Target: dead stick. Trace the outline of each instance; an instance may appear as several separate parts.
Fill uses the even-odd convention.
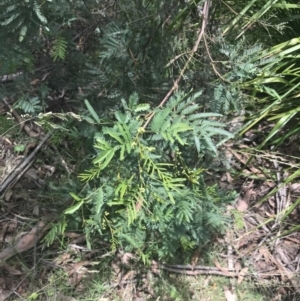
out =
[[[168,99],[169,99],[172,94],[178,87],[179,83],[181,80],[185,72],[189,65],[189,64],[197,50],[199,46],[200,42],[204,35],[206,27],[207,27],[207,23],[209,11],[209,2],[208,0],[204,2],[203,11],[203,16],[201,30],[199,30],[198,38],[193,47],[190,55],[188,59],[180,73],[178,77],[175,81],[172,87],[164,98],[158,106],[159,107],[163,106]],[[150,115],[147,119],[147,120],[143,126],[143,129],[145,129],[155,114],[155,112],[154,112],[150,114]]]
[[[52,135],[52,132],[49,132],[40,142],[38,145],[29,156],[24,159],[19,165],[14,168],[8,176],[4,179],[0,185],[0,196],[9,188],[16,184],[19,180],[33,163],[37,156],[37,154],[42,147]]]

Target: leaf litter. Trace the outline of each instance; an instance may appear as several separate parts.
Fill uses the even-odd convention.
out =
[[[300,211],[299,205],[295,206],[286,216],[288,209],[300,199],[300,184],[295,181],[284,184],[289,175],[284,169],[294,170],[297,166],[295,159],[276,153],[268,153],[254,154],[244,145],[237,147],[231,144],[227,146],[227,153],[232,153],[232,159],[236,169],[240,174],[239,178],[232,176],[227,170],[222,177],[220,186],[240,187],[240,193],[234,206],[228,206],[228,211],[235,218],[235,227],[228,230],[222,242],[230,252],[225,256],[228,260],[227,265],[220,253],[221,262],[214,258],[214,266],[208,267],[197,264],[201,258],[201,249],[196,249],[191,260],[191,265],[169,265],[154,261],[150,266],[150,270],[141,271],[135,262],[136,257],[132,254],[127,252],[118,252],[117,256],[108,250],[109,246],[105,246],[100,250],[89,250],[85,245],[85,236],[77,233],[65,233],[69,240],[70,249],[58,256],[54,256],[52,262],[45,261],[46,267],[39,272],[42,281],[46,279],[47,269],[61,269],[65,271],[68,280],[66,284],[79,292],[87,289],[83,280],[92,279],[98,268],[100,258],[108,256],[115,258],[111,264],[111,268],[115,275],[115,281],[111,279],[111,287],[115,288],[121,298],[143,300],[149,296],[154,296],[153,276],[161,275],[162,270],[169,272],[190,275],[222,275],[236,280],[231,287],[224,287],[224,296],[227,301],[238,300],[234,287],[249,279],[255,279],[259,282],[267,281],[278,290],[273,293],[276,297],[300,290],[299,272],[300,264],[299,248],[300,244],[300,235],[298,231],[284,235],[287,229],[298,222]],[[6,206],[6,211],[0,220],[0,241],[2,248],[0,254],[1,268],[4,272],[0,276],[0,300],[7,300],[13,290],[20,295],[26,295],[29,278],[19,263],[13,264],[9,259],[17,254],[21,254],[30,249],[35,249],[41,245],[41,239],[49,229],[50,220],[39,220],[38,216],[44,212],[42,205],[38,205],[35,190],[40,188],[39,184],[29,188],[28,181],[34,181],[40,176],[39,167],[35,167],[31,172],[35,177],[25,175],[25,181],[21,182],[12,190],[7,191],[5,198]],[[19,155],[13,153],[13,143],[7,138],[1,137],[0,144],[2,154],[0,162],[1,177],[0,181],[19,163],[20,159]],[[25,220],[31,220],[31,229],[24,229],[20,227]],[[77,300],[72,297],[60,295],[61,300]],[[55,167],[47,165],[46,170],[51,170],[50,176],[54,174]],[[274,193],[269,195],[270,191],[279,188]],[[31,198],[31,202],[25,201]]]

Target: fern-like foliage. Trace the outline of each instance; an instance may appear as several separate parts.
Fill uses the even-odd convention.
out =
[[[36,97],[30,98],[29,95],[25,95],[16,103],[15,107],[22,109],[26,114],[34,114],[41,111],[42,108],[41,103],[38,97]]]
[[[41,4],[36,1],[22,1],[24,2],[16,1],[12,1],[6,0],[1,3],[1,8],[2,13],[0,15],[1,26],[6,28],[7,31],[12,32],[18,32],[19,36],[19,40],[21,43],[24,39],[28,31],[32,34],[32,28],[39,29],[39,25],[46,28],[47,19],[41,10]]]
[[[222,41],[222,42],[218,51],[224,57],[222,72],[223,78],[216,81],[213,88],[212,101],[210,107],[212,111],[227,114],[233,111],[239,111],[250,97],[243,94],[243,89],[246,91],[252,89],[251,85],[255,83],[253,81],[256,77],[255,84],[258,87],[264,80],[265,74],[271,77],[276,75],[272,69],[273,64],[275,64],[280,61],[273,56],[268,56],[263,54],[264,52],[262,44],[248,45],[244,38],[242,38],[234,44]],[[256,78],[262,78],[261,82]]]
[[[67,46],[67,42],[66,39],[60,36],[54,40],[52,48],[50,54],[54,61],[55,61],[58,59],[64,60],[66,55]]]
[[[94,138],[94,147],[96,154],[93,160],[93,167],[80,175],[82,181],[87,182],[90,187],[85,195],[80,196],[74,195],[74,205],[65,211],[66,215],[80,213],[82,208],[88,209],[88,214],[85,218],[86,230],[90,237],[99,233],[104,238],[128,250],[136,250],[144,259],[152,256],[163,258],[170,258],[180,250],[186,250],[191,248],[195,245],[205,243],[217,228],[222,228],[216,203],[218,192],[218,188],[203,189],[200,178],[204,169],[197,163],[197,155],[206,152],[217,153],[216,145],[225,137],[230,138],[231,134],[225,131],[222,124],[216,120],[219,115],[211,113],[199,113],[200,107],[197,103],[200,93],[195,94],[189,97],[180,92],[173,96],[164,108],[153,109],[147,104],[140,103],[137,94],[131,95],[128,102],[122,101],[123,109],[116,112],[112,125],[100,127]],[[87,107],[96,122],[101,125],[101,119],[87,101]],[[144,125],[147,119],[154,112],[154,117],[146,128]],[[192,152],[196,157],[191,158]]]

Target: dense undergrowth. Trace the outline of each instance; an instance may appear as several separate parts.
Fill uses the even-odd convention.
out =
[[[237,196],[235,189],[220,187],[220,177],[231,170],[234,160],[225,153],[229,143],[255,142],[256,148],[245,165],[249,164],[258,151],[279,149],[299,138],[299,54],[300,42],[298,34],[299,5],[294,1],[253,1],[249,3],[226,3],[222,1],[102,1],[31,1],[4,0],[0,5],[0,36],[3,42],[0,46],[0,97],[9,99],[14,109],[26,114],[26,118],[54,132],[52,142],[59,150],[65,141],[70,150],[64,153],[69,158],[68,165],[75,165],[74,172],[62,177],[60,190],[50,180],[48,194],[55,193],[61,210],[44,241],[46,247],[59,241],[64,245],[66,231],[78,231],[84,233],[88,249],[93,249],[103,243],[109,245],[112,251],[130,252],[147,264],[156,259],[172,262],[184,258],[185,263],[189,262],[195,249],[205,248],[221,234],[232,221],[226,212]],[[298,177],[299,172],[292,167],[282,184],[286,185]],[[292,203],[284,213],[284,220],[297,206]],[[261,202],[279,191],[280,185],[273,188]],[[289,234],[298,230],[298,226],[294,224],[287,230]],[[271,131],[260,130],[267,124]],[[72,196],[65,202],[66,193]],[[249,131],[255,135],[248,138]]]

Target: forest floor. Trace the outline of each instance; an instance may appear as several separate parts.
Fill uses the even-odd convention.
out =
[[[64,243],[58,240],[48,247],[43,240],[62,209],[61,197],[65,199],[65,204],[70,200],[69,191],[64,194],[57,188],[71,176],[73,165],[64,153],[49,144],[43,147],[38,158],[30,163],[22,177],[12,179],[7,185],[5,181],[46,136],[40,133],[39,143],[33,134],[35,129],[29,126],[24,134],[24,125],[20,127],[4,115],[0,115],[0,188],[1,194],[0,217],[0,300],[59,300],[63,301],[88,300],[98,301],[119,300],[209,300],[219,301],[256,300],[300,300],[300,252],[300,232],[291,226],[298,224],[300,212],[300,185],[295,177],[294,182],[285,183],[294,170],[299,169],[298,146],[295,142],[277,152],[257,152],[249,145],[231,143],[226,145],[224,151],[233,164],[231,170],[220,175],[218,180],[221,187],[237,191],[239,195],[234,204],[227,206],[229,225],[225,234],[214,241],[206,250],[196,250],[190,264],[180,262],[176,265],[169,265],[153,261],[148,268],[142,267],[135,263],[133,254],[125,253],[112,253],[109,246],[100,242],[97,250],[86,249],[85,237],[82,233],[66,232]],[[47,184],[51,183],[51,192],[47,191]]]

